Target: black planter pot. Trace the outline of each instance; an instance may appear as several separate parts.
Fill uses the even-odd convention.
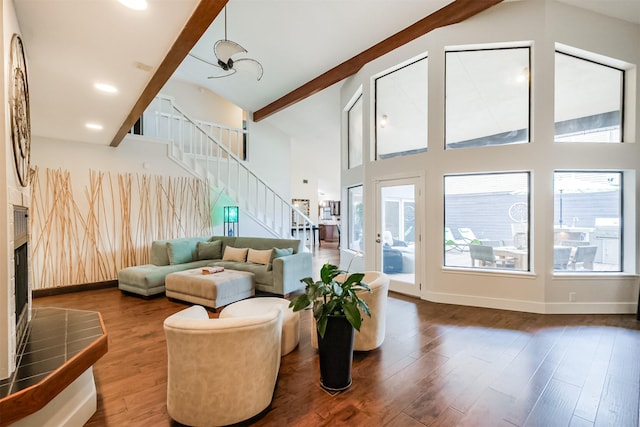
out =
[[[328,390],[335,391],[343,390],[347,388],[351,385],[351,370],[353,354],[354,333],[354,329],[345,316],[329,316],[324,337],[318,336],[321,382],[322,387]]]

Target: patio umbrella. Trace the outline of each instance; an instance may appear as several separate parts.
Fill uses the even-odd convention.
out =
[[[616,191],[620,188],[618,185],[613,184],[616,175],[619,176],[619,173],[588,173],[556,172],[554,182],[554,192],[559,195],[559,226],[563,227],[563,195],[567,194],[584,193],[590,193]]]

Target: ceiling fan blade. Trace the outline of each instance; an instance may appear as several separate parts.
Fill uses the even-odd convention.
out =
[[[217,63],[211,62],[205,59],[191,53],[188,54],[188,55],[195,59],[207,64],[218,68],[222,68]]]
[[[244,48],[237,43],[229,40],[219,40],[215,43],[214,48],[214,53],[217,59],[227,64],[231,56],[238,53],[247,52]]]
[[[234,70],[239,70],[243,72],[246,71],[251,72],[256,74],[258,82],[262,78],[263,74],[263,68],[261,64],[256,60],[249,58],[242,58],[236,60],[233,62]]]
[[[237,72],[235,69],[232,68],[227,70],[226,71],[221,69],[220,72],[220,74],[216,75],[208,76],[207,79],[214,79],[231,76]]]

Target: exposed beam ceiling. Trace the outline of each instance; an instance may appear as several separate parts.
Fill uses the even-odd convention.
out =
[[[113,147],[117,147],[144,111],[178,67],[227,3],[229,0],[201,0],[178,37],[173,44],[167,55],[152,77],[134,106],[126,118],[110,144]]]
[[[504,0],[456,0],[401,31],[391,36],[294,90],[266,106],[253,113],[253,120],[257,122],[314,94],[356,73],[366,64],[417,38],[422,36],[437,28],[461,22],[466,19],[479,13],[503,1]]]

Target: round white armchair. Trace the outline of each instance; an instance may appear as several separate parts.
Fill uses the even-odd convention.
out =
[[[354,338],[354,351],[368,351],[379,347],[384,341],[386,330],[386,311],[389,283],[389,277],[384,273],[377,271],[366,271],[362,282],[368,284],[372,292],[359,292],[358,296],[366,302],[372,315],[369,317],[363,313],[363,320],[359,331],[355,331]],[[312,317],[311,328],[311,343],[313,348],[318,348],[317,339],[317,331],[315,319]],[[340,279],[340,275],[336,278]]]
[[[277,307],[259,316],[210,319],[203,306],[192,306],[169,317],[163,322],[167,342],[168,360],[167,409],[172,419],[186,425],[203,427],[233,424],[251,418],[266,409],[271,402],[280,365],[282,317],[282,309]]]

